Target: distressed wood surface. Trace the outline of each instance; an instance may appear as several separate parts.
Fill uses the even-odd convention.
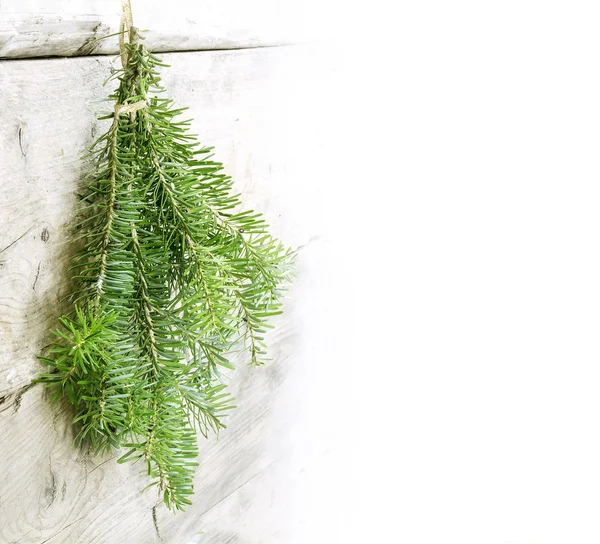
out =
[[[325,325],[331,258],[324,235],[324,206],[315,195],[328,193],[307,157],[306,138],[323,149],[325,120],[313,108],[326,88],[331,65],[295,46],[234,51],[164,54],[171,68],[164,71],[164,85],[180,106],[189,105],[194,131],[204,143],[214,145],[217,158],[224,162],[247,206],[264,212],[274,233],[299,252],[298,274],[277,329],[269,336],[273,364],[257,370],[240,369],[233,374],[231,385],[238,405],[220,439],[201,440],[201,466],[197,475],[194,505],[176,517],[159,504],[155,492],[141,492],[147,481],[138,465],[117,466],[112,455],[101,459],[73,446],[70,409],[63,404],[52,405],[43,387],[29,383],[42,369],[36,358],[48,340],[47,332],[66,305],[62,297],[68,292],[67,267],[73,248],[70,226],[76,207],[76,188],[90,168],[83,151],[108,125],[95,120],[96,113],[108,108],[99,101],[110,91],[102,85],[111,71],[111,58],[98,57],[0,62],[0,78],[3,82],[0,137],[0,465],[4,477],[0,492],[0,543],[204,543],[249,542],[264,543],[321,542],[318,538],[301,537],[303,520],[296,490],[311,487],[310,473],[325,481],[336,471],[306,473],[306,458],[322,457],[327,439],[312,445],[305,438],[319,432],[323,437],[335,434],[321,415],[326,396],[306,398],[312,375],[333,376],[327,363],[329,338]]]
[[[167,3],[156,0],[146,0],[137,4],[133,0],[134,23],[139,29],[149,29],[145,34],[147,45],[155,51],[178,51],[228,49],[278,45],[301,40],[305,33],[305,14],[302,3],[278,0],[259,0],[252,2],[237,0],[202,1],[174,0]],[[0,58],[17,58],[43,56],[74,56],[96,54],[116,54],[118,50],[118,37],[97,39],[119,32],[121,7],[119,0],[86,0],[84,11],[80,1],[68,0],[1,0],[0,5]]]
[[[2,158],[0,162],[2,213],[0,220],[1,321],[0,396],[28,384],[39,368],[35,357],[47,340],[46,330],[52,326],[69,286],[63,279],[67,276],[68,258],[73,250],[70,223],[76,208],[75,187],[91,167],[83,157],[86,149],[109,125],[95,121],[96,113],[109,110],[110,106],[100,102],[110,90],[102,85],[110,73],[112,65],[108,57],[89,58],[0,62],[0,78],[9,84],[3,90],[0,111],[3,122],[0,138]],[[239,184],[248,204],[264,211],[276,231],[293,247],[303,244],[311,235],[309,226],[293,225],[283,219],[291,197],[285,194],[286,140],[280,137],[288,130],[281,115],[287,107],[290,68],[285,66],[287,48],[279,49],[164,55],[172,67],[164,71],[164,83],[178,104],[190,106],[189,116],[194,118],[193,130],[201,140],[215,146],[216,153]]]

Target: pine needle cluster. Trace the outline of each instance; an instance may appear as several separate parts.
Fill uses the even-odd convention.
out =
[[[76,256],[73,268],[77,287],[73,297],[73,312],[60,318],[48,355],[40,359],[52,368],[39,379],[66,396],[75,407],[79,440],[87,441],[98,453],[113,448],[127,449],[118,462],[142,460],[168,508],[181,510],[189,505],[198,453],[197,432],[206,435],[223,427],[223,415],[233,406],[221,371],[232,368],[232,355],[241,344],[252,366],[265,362],[264,334],[270,317],[280,313],[282,294],[289,279],[293,255],[268,233],[264,218],[252,211],[239,211],[239,196],[232,194],[232,181],[212,155],[210,148],[200,146],[188,131],[190,121],[178,120],[183,110],[175,108],[171,99],[162,97],[158,67],[166,66],[136,39],[127,45],[127,64],[115,74],[120,86],[110,97],[116,104],[110,129],[94,145],[96,172],[83,200],[86,208],[80,227],[84,237],[84,249]]]

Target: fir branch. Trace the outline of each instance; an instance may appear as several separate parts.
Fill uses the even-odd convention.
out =
[[[107,161],[109,165],[110,173],[110,181],[105,223],[104,233],[99,254],[99,259],[100,263],[93,302],[95,311],[98,311],[98,306],[102,292],[102,286],[106,272],[106,264],[108,253],[108,249],[111,238],[116,197],[117,157],[118,132],[120,117],[119,103],[115,107],[113,122],[108,134],[109,143]]]
[[[72,267],[77,284],[72,315],[62,316],[48,355],[41,358],[51,369],[39,379],[69,399],[77,411],[74,423],[79,426],[78,437],[99,451],[111,448],[128,448],[118,462],[145,460],[150,475],[169,509],[181,509],[190,504],[197,453],[196,432],[206,435],[224,428],[223,416],[233,407],[222,372],[234,368],[230,359],[242,337],[252,365],[263,364],[266,351],[264,335],[271,316],[281,313],[281,298],[292,267],[291,253],[269,234],[263,217],[252,211],[236,211],[240,205],[238,195],[232,194],[232,181],[217,161],[188,134],[189,122],[175,120],[183,112],[169,99],[150,94],[162,92],[157,67],[165,65],[136,41],[126,45],[126,66],[116,75],[120,84],[110,98],[116,103],[110,128],[93,146],[98,170],[83,199],[87,211],[80,224],[85,242]]]

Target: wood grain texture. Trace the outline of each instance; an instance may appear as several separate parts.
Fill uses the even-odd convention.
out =
[[[274,363],[257,371],[241,368],[233,374],[231,386],[238,405],[219,439],[201,440],[201,459],[193,507],[177,517],[158,505],[155,492],[140,492],[148,482],[138,465],[116,465],[113,454],[101,459],[73,446],[70,409],[63,404],[52,405],[42,386],[29,384],[42,368],[36,358],[48,340],[47,332],[66,305],[64,298],[69,289],[67,266],[74,249],[71,226],[77,206],[76,189],[91,166],[83,156],[86,148],[107,126],[94,120],[109,89],[102,86],[113,66],[107,57],[0,62],[0,79],[4,82],[0,110],[0,277],[0,457],[4,485],[0,486],[0,543],[91,543],[102,544],[166,542],[170,544],[244,542],[269,543],[320,542],[295,538],[301,518],[294,514],[295,490],[306,466],[295,457],[300,443],[318,427],[325,431],[318,398],[307,400],[311,374],[327,375],[327,349],[320,353],[316,346],[326,344],[324,289],[317,296],[315,287],[330,277],[324,236],[324,206],[315,195],[328,193],[307,154],[307,134],[324,150],[322,133],[327,123],[313,109],[327,85],[322,82],[332,70],[328,62],[295,46],[234,51],[164,54],[171,68],[164,70],[164,84],[179,106],[189,106],[195,132],[203,142],[215,146],[216,157],[225,164],[247,206],[264,212],[274,233],[299,251],[298,276],[269,344]],[[314,407],[308,420],[302,406]]]
[[[109,90],[102,86],[112,68],[108,58],[89,58],[0,62],[0,77],[8,84],[3,91],[0,113],[4,121],[0,136],[2,159],[0,163],[2,210],[0,221],[0,339],[0,396],[27,384],[38,371],[37,355],[48,340],[47,332],[65,305],[64,298],[70,288],[66,280],[69,257],[74,251],[71,223],[76,209],[76,188],[91,166],[84,158],[86,149],[108,126],[95,120],[95,112],[110,108],[100,103]],[[195,119],[193,131],[201,136],[201,140],[215,146],[217,155],[237,181],[249,204],[263,210],[278,233],[292,246],[304,243],[311,233],[297,234],[282,220],[286,198],[281,177],[285,169],[286,141],[280,137],[287,130],[280,115],[286,109],[289,68],[285,68],[286,50],[268,50],[166,55],[171,68],[164,72],[164,83],[179,105],[190,105],[189,115]]]
[[[136,4],[133,0],[134,24],[141,29],[149,29],[145,34],[147,45],[155,51],[209,50],[242,48],[277,45],[301,40],[304,34],[304,12],[302,3],[278,0],[261,0],[250,2],[239,0],[206,0],[193,2],[188,0],[173,0],[167,3],[156,0],[145,0]],[[119,32],[121,5],[117,0],[86,0],[84,11],[80,1],[68,0],[47,0],[43,3],[35,0],[3,0],[0,4],[0,58],[18,58],[42,56],[72,56],[96,54],[114,54],[118,52],[118,38],[96,39]]]

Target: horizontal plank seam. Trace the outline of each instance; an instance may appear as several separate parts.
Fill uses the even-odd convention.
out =
[[[268,44],[239,47],[226,47],[206,49],[157,50],[150,50],[154,53],[159,54],[194,53],[226,52],[229,51],[238,51],[259,49],[278,48],[301,45],[305,42],[288,42],[290,43]],[[45,55],[21,57],[4,57],[0,56],[0,62],[39,60],[73,59],[78,58],[119,57],[118,51],[114,53],[104,53],[88,55]]]

